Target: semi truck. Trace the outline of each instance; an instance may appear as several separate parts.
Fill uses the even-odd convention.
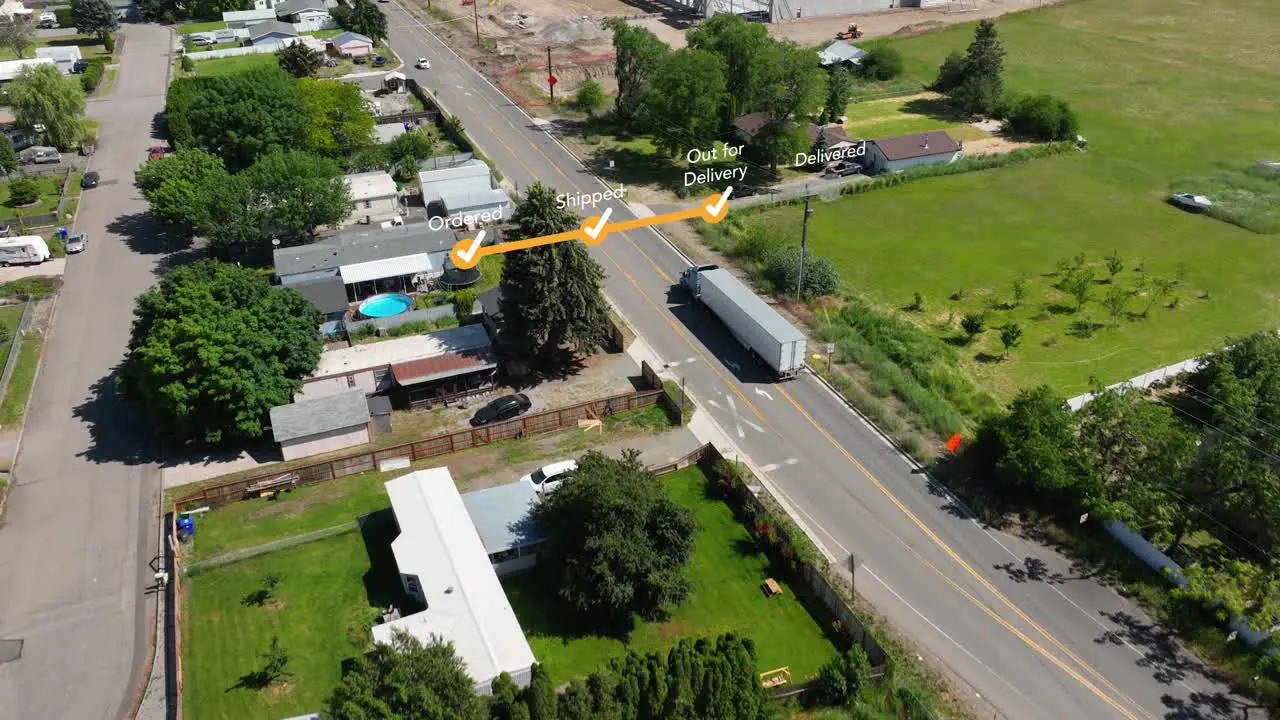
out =
[[[681,284],[697,302],[709,309],[719,318],[736,340],[748,350],[757,361],[769,367],[782,379],[793,378],[803,370],[806,351],[806,338],[775,310],[730,273],[716,265],[702,265],[686,268],[681,277]]]

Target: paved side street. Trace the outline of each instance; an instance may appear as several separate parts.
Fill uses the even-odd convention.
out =
[[[90,103],[88,113],[102,123],[99,148],[89,165],[102,174],[102,185],[85,193],[75,228],[95,238],[93,248],[68,265],[31,402],[0,543],[0,638],[24,640],[20,659],[0,665],[0,714],[9,719],[114,719],[130,713],[149,651],[152,603],[144,589],[153,581],[149,563],[157,552],[158,477],[143,427],[131,409],[115,398],[113,373],[127,344],[133,299],[151,285],[166,250],[151,227],[144,201],[133,188],[132,175],[156,133],[153,123],[163,108],[171,39],[169,28],[126,24],[120,31],[127,39],[115,88],[110,98]]]

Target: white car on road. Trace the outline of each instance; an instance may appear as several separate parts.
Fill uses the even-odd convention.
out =
[[[522,477],[520,481],[531,485],[540,495],[552,492],[559,488],[561,484],[570,478],[572,472],[577,469],[576,461],[569,460],[550,464],[538,469],[527,475]]]
[[[419,69],[430,69],[431,65],[427,58],[419,57],[416,63],[415,67]]]

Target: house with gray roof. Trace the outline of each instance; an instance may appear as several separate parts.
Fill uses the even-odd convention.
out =
[[[249,27],[249,36],[250,42],[253,46],[276,45],[282,45],[285,41],[300,37],[299,33],[291,24],[272,19],[256,23]]]
[[[387,292],[412,292],[419,284],[444,273],[449,251],[459,238],[449,229],[433,230],[426,222],[394,226],[385,230],[375,226],[366,226],[330,236],[308,245],[275,249],[273,253],[276,275],[282,285],[291,286],[305,282],[337,277],[341,279],[350,302],[355,302],[376,294]]]
[[[370,412],[365,393],[360,388],[336,394],[313,398],[272,408],[269,413],[273,437],[280,446],[282,457],[286,461],[364,444],[370,441]]]
[[[866,51],[853,45],[845,40],[836,40],[818,53],[820,64],[824,67],[833,68],[839,65],[851,66],[859,64],[862,57],[866,55]]]
[[[303,295],[324,317],[319,329],[322,335],[336,335],[341,331],[345,315],[349,305],[345,286],[339,276],[331,276],[326,278],[304,281],[288,286]]]
[[[332,20],[325,0],[285,0],[276,4],[275,11],[278,19],[292,24],[297,32],[312,32],[337,27],[336,23]]]
[[[35,57],[52,59],[62,74],[70,74],[74,72],[75,63],[83,58],[79,46],[65,46],[37,47],[35,51]]]
[[[499,577],[531,568],[536,565],[538,548],[546,539],[546,534],[533,518],[533,510],[538,502],[538,496],[531,483],[515,482],[462,494],[462,500],[493,566]]]

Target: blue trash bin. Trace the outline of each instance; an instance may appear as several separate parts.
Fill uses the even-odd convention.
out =
[[[66,240],[69,234],[69,229],[65,226],[58,228],[55,234],[55,238],[62,240]]]
[[[185,533],[185,535],[189,537],[194,535],[194,518],[190,516],[179,517],[177,522],[177,526],[180,532]]]

